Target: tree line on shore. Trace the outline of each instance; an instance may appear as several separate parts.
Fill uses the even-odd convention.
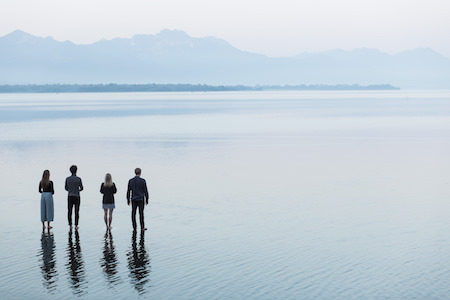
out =
[[[112,83],[110,84],[37,84],[15,85],[0,85],[0,93],[84,93],[107,92],[203,92],[226,91],[277,91],[288,90],[292,91],[297,90],[329,90],[333,91],[346,90],[399,90],[399,88],[388,84],[368,85],[364,86],[356,84],[350,85],[345,84],[333,85],[318,84],[308,85],[258,85],[254,86],[240,85],[217,85],[195,84],[116,84]]]

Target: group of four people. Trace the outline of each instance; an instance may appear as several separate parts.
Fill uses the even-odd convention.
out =
[[[135,232],[137,228],[136,215],[137,210],[139,210],[140,227],[142,231],[147,230],[144,225],[144,207],[148,204],[149,198],[147,186],[145,179],[141,178],[141,168],[135,168],[135,177],[129,180],[126,198],[127,198],[127,204],[132,206],[132,211],[131,216],[133,229]],[[82,179],[76,175],[77,171],[77,166],[73,165],[70,168],[71,176],[67,177],[65,183],[65,190],[68,191],[68,224],[72,230],[72,220],[73,208],[75,208],[75,230],[78,229],[79,220],[80,198],[80,193],[83,189]],[[49,170],[45,170],[39,183],[39,191],[41,194],[41,219],[44,230],[46,221],[48,229],[51,229],[50,223],[54,218],[54,205],[53,200],[54,188],[53,183],[50,179],[50,174]],[[101,184],[100,191],[103,195],[103,199],[104,219],[107,229],[111,230],[112,217],[115,204],[114,195],[117,191],[115,184],[112,180],[112,176],[108,173],[105,177],[105,181]]]

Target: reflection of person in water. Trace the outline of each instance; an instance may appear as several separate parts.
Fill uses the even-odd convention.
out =
[[[139,245],[137,245],[137,234],[134,230],[132,237],[132,242],[130,251],[127,253],[128,261],[128,267],[130,272],[130,276],[131,280],[139,294],[144,294],[146,291],[147,285],[150,281],[149,277],[151,270],[150,262],[151,260],[145,248],[144,239],[145,231],[141,231]]]
[[[69,274],[70,284],[73,289],[75,294],[82,295],[86,293],[84,286],[86,279],[84,264],[82,257],[80,242],[79,232],[75,230],[75,243],[73,243],[73,232],[74,231],[70,230],[68,236],[68,244],[67,251],[68,263],[66,264]]]
[[[47,232],[43,229],[41,239],[41,247],[42,261],[41,270],[43,278],[43,284],[52,294],[56,289],[57,275],[55,251],[55,246],[53,233],[49,231]]]
[[[120,278],[118,274],[117,265],[118,263],[113,242],[113,237],[111,231],[107,230],[104,236],[103,256],[100,260],[100,264],[103,269],[104,275],[109,284],[113,285],[119,282]]]

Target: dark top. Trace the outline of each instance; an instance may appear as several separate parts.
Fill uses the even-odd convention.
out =
[[[39,193],[48,192],[52,192],[50,193],[54,194],[53,182],[52,181],[48,181],[50,182],[43,188],[41,185],[41,182],[39,182]]]
[[[103,204],[114,204],[114,195],[117,191],[117,189],[114,183],[110,186],[108,187],[104,185],[104,183],[101,184],[100,193],[104,194],[103,195]]]
[[[80,196],[80,194],[79,192],[83,190],[83,187],[82,183],[81,178],[77,177],[76,175],[72,174],[71,176],[67,177],[65,183],[65,188],[67,192],[68,190],[68,196]]]
[[[148,203],[148,199],[149,199],[147,186],[146,183],[145,179],[140,178],[139,176],[135,176],[135,177],[129,180],[127,192],[127,200],[128,204],[130,203],[130,199],[133,201],[142,200],[146,200],[147,205]]]

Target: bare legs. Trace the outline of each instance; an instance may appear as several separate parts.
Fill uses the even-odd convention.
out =
[[[113,213],[113,209],[110,209],[109,212],[109,229],[111,229],[112,217]]]
[[[113,209],[109,209],[104,209],[104,218],[105,224],[107,228],[107,230],[109,230],[111,229],[112,217],[113,213]],[[108,210],[109,210],[109,219],[108,216]]]
[[[50,221],[47,221],[47,225],[48,229],[50,229],[54,227],[50,226]],[[45,222],[42,222],[43,230],[47,227],[45,227]]]

